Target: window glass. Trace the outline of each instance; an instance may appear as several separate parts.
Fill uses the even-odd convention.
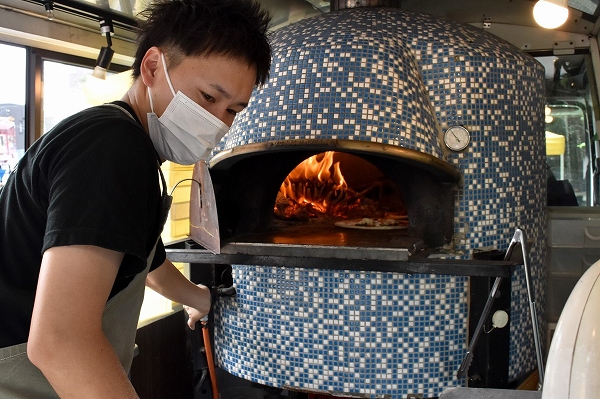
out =
[[[93,69],[88,67],[77,66],[53,61],[45,60],[43,64],[43,126],[42,130],[45,134],[63,119],[79,111],[92,106],[85,96],[84,86]]]
[[[26,88],[26,52],[24,48],[10,45],[0,44],[0,88],[0,187],[6,180],[9,174],[25,151],[25,110]]]
[[[107,72],[105,81],[91,76],[93,68],[75,65],[49,60],[43,60],[43,133],[47,132],[63,119],[89,107],[120,99],[130,86],[131,82],[131,70],[120,73]]]
[[[548,203],[552,206],[592,206],[598,203],[597,185],[595,183],[597,171],[595,162],[596,156],[596,140],[594,106],[590,72],[592,72],[589,55],[565,55],[561,56],[537,57],[545,68],[546,107],[545,111],[547,164],[548,168]]]

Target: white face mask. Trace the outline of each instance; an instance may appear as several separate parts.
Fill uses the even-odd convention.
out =
[[[168,74],[164,54],[161,53],[166,78],[174,97],[160,118],[154,112],[151,92],[148,86],[148,93],[152,112],[147,114],[149,135],[160,157],[167,160],[183,165],[191,165],[209,157],[211,151],[228,131],[229,127],[219,119],[179,91],[175,93]]]

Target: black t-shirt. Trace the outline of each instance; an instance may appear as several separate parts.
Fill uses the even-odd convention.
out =
[[[42,255],[46,249],[57,246],[74,245],[93,245],[125,253],[111,295],[126,287],[136,273],[141,272],[162,228],[159,224],[161,187],[158,171],[158,158],[149,136],[138,122],[116,107],[104,105],[87,109],[64,120],[34,143],[24,156],[0,193],[0,321],[0,348],[27,342]],[[165,259],[164,247],[160,241],[151,268],[159,266]],[[114,102],[133,114],[131,108],[124,102]],[[80,301],[86,298],[72,298]]]

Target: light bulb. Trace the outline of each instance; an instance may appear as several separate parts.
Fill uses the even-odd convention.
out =
[[[535,21],[541,26],[548,29],[553,29],[558,27],[565,23],[568,17],[567,0],[540,0],[534,5],[533,13]]]
[[[105,80],[107,71],[106,69],[100,66],[96,66],[93,71],[92,74],[92,76],[98,79]]]

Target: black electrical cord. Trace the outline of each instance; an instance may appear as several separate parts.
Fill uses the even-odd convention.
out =
[[[170,193],[171,197],[172,196],[174,191],[177,187],[177,186],[183,182],[188,181],[192,181],[196,182],[200,187],[201,185],[201,184],[198,180],[191,178],[186,178],[188,179],[183,179],[177,182],[173,187]]]

